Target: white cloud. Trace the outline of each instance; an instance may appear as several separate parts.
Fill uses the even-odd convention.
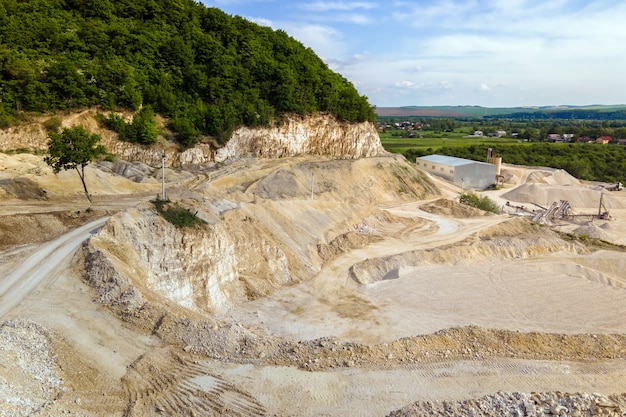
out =
[[[252,17],[247,19],[254,23],[255,23],[262,26],[273,27],[274,25],[273,21],[265,18],[256,18]]]
[[[551,102],[581,100],[585,102],[624,102],[614,90],[618,69],[626,67],[626,56],[617,53],[626,40],[626,27],[617,23],[626,17],[626,3],[610,7],[600,6],[598,2],[586,3],[585,9],[573,9],[571,1],[540,2],[513,0],[484,3],[497,5],[479,13],[470,13],[466,10],[460,14],[451,10],[455,3],[451,1],[438,2],[426,10],[432,17],[440,15],[442,20],[435,23],[418,18],[419,10],[411,11],[412,15],[405,23],[415,21],[413,39],[403,39],[403,45],[413,44],[416,57],[415,64],[421,66],[423,76],[452,80],[457,88],[483,94],[484,99],[509,100],[509,104],[520,98],[520,87],[525,89],[524,96],[529,100],[554,96]],[[583,94],[578,94],[582,84],[593,84],[593,88],[584,88],[588,97],[595,96],[595,99],[583,100]],[[466,1],[464,6],[477,4]],[[449,30],[441,30],[440,23]]]
[[[308,24],[295,26],[289,25],[284,28],[289,34],[300,41],[306,46],[312,49],[323,59],[327,61],[335,57],[344,55],[345,49],[341,33],[332,27],[324,25]]]
[[[619,0],[401,0],[318,0],[291,3],[274,0],[274,5],[283,4],[282,13],[264,13],[265,7],[249,14],[265,16],[252,21],[276,28],[280,27],[314,51],[334,70],[340,73],[356,85],[360,93],[368,96],[371,103],[380,106],[432,104],[518,105],[612,103],[624,102],[622,72],[626,65],[626,54],[621,53],[626,42],[626,2]],[[249,4],[263,5],[257,0],[249,0]]]
[[[318,12],[341,11],[350,11],[360,9],[364,9],[369,10],[378,7],[377,3],[373,2],[349,2],[337,1],[335,2],[321,1],[310,3],[305,3],[300,6],[303,10]]]
[[[394,87],[401,88],[405,88],[414,90],[427,91],[434,91],[449,90],[453,88],[452,84],[447,81],[430,82],[426,82],[418,83],[407,80],[394,83]]]
[[[274,3],[276,0],[215,0],[211,1],[207,0],[199,0],[208,7],[214,7],[212,6],[223,7],[233,6],[251,3]]]
[[[361,25],[369,24],[373,22],[373,21],[370,17],[360,14],[355,14],[351,15],[345,15],[341,16],[336,20],[341,21],[348,22]]]
[[[418,87],[415,83],[411,81],[405,80],[405,81],[398,82],[394,85],[397,87],[406,88],[418,88]]]

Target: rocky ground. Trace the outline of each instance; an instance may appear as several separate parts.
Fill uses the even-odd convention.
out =
[[[488,215],[454,202],[458,188],[423,174],[400,158],[386,157],[353,161],[314,157],[267,160],[249,159],[201,171],[167,171],[169,197],[207,222],[190,229],[177,228],[158,216],[149,200],[160,191],[159,171],[139,164],[93,165],[87,173],[95,204],[87,204],[75,173],[52,174],[39,156],[0,154],[0,271],[6,277],[67,231],[101,216],[111,216],[105,225],[74,257],[66,256],[3,318],[0,328],[0,415],[108,415],[117,416],[178,415],[468,415],[623,415],[626,410],[626,326],[621,318],[626,313],[624,235],[626,199],[618,192],[607,197],[614,220],[540,226],[514,215]],[[580,212],[594,211],[599,192],[596,184],[582,184],[561,172],[508,166],[506,187],[488,194],[501,205],[548,204],[545,199],[570,198]],[[578,229],[602,231],[578,236],[560,233]],[[15,287],[0,280],[0,298]],[[35,267],[52,257],[41,255]]]

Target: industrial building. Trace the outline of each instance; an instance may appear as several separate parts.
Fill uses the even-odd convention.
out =
[[[464,188],[484,189],[496,183],[499,169],[500,158],[493,158],[498,162],[494,164],[441,155],[430,155],[428,156],[420,157],[416,159],[417,167],[426,171],[444,178]]]

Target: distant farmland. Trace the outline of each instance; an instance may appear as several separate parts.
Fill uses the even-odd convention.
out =
[[[476,106],[405,106],[403,107],[382,107],[376,108],[376,112],[379,117],[437,117],[460,118],[480,118],[488,116],[492,116],[505,115],[513,113],[529,113],[538,111],[540,109],[531,107],[521,108],[491,108]]]
[[[408,107],[384,107],[380,108],[376,108],[376,114],[380,117],[449,117],[453,118],[462,117],[469,117],[465,113],[446,110],[428,108]]]
[[[558,106],[524,107],[494,108],[475,106],[415,106],[393,107],[377,107],[375,110],[378,117],[435,117],[476,119],[494,117],[541,119],[562,118],[566,119],[611,120],[624,120],[626,112],[626,105],[615,105],[609,106],[594,105],[590,106]]]

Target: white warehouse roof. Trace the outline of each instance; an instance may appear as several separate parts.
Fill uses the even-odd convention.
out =
[[[435,155],[430,155],[417,158],[419,160],[427,161],[449,166],[461,166],[469,164],[484,164],[488,165],[487,163],[478,161],[471,160],[455,157],[442,155],[438,155],[434,154]]]
[[[463,187],[466,185],[472,188],[479,189],[484,189],[494,183],[496,179],[496,165],[483,162],[448,156],[440,155],[431,155],[417,158],[416,163],[419,168],[450,181]]]

